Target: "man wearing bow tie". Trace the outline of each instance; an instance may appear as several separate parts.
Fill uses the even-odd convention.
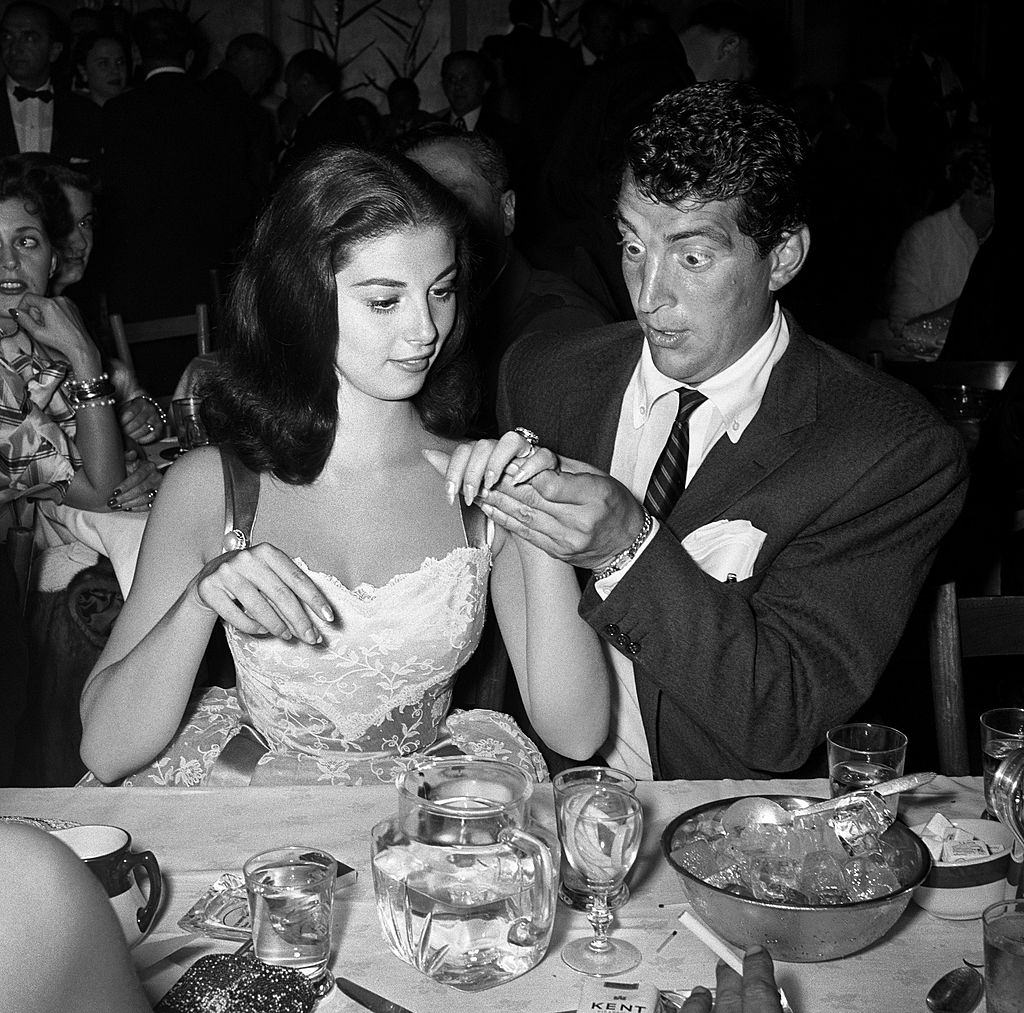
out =
[[[580,613],[605,641],[614,662],[613,731],[600,755],[644,778],[774,777],[801,768],[830,727],[847,720],[871,694],[902,632],[941,539],[961,509],[966,485],[965,453],[958,436],[915,391],[807,335],[779,303],[779,294],[802,267],[810,244],[804,188],[807,142],[789,114],[738,82],[705,82],[666,95],[630,136],[615,215],[621,238],[622,271],[637,320],[579,334],[530,334],[513,344],[502,365],[498,396],[499,428],[526,427],[563,460],[516,488],[504,482],[482,494],[483,510],[496,522],[584,572]]]
[[[56,16],[45,6],[31,2],[14,2],[7,5],[0,23],[0,56],[6,70],[4,100],[0,98],[0,156],[29,152],[47,152],[73,163],[78,168],[86,168],[99,153],[99,109],[86,99],[65,90],[57,90],[51,78],[51,68],[62,52]]]

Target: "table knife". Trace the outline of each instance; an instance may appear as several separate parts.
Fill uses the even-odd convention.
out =
[[[347,996],[373,1013],[413,1013],[409,1009],[395,1002],[388,1000],[350,980],[342,977],[337,977],[336,982],[340,990]]]

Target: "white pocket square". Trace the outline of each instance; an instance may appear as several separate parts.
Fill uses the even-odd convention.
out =
[[[682,545],[702,570],[719,581],[733,580],[742,581],[751,575],[756,558],[767,534],[745,520],[718,520],[705,525],[692,532],[682,540]]]

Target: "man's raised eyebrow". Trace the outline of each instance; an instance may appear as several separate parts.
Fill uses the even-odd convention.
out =
[[[733,245],[732,239],[726,231],[714,226],[706,226],[680,231],[666,235],[665,239],[669,243],[697,238],[705,238],[717,243],[727,249],[732,249]]]

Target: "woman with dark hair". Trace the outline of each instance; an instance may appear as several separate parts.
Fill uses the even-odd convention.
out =
[[[75,41],[73,55],[75,80],[81,82],[83,93],[101,108],[108,100],[122,93],[128,85],[131,73],[129,48],[121,38],[108,32],[96,31],[83,34]]]
[[[60,246],[57,269],[51,279],[47,294],[71,296],[88,326],[95,329],[100,324],[99,294],[80,285],[87,271],[94,247],[95,201],[99,186],[92,177],[45,153],[24,153],[11,158],[10,165],[19,163],[27,169],[40,166],[62,189],[71,217],[71,229]],[[141,388],[135,375],[127,366],[111,354],[112,348],[101,349],[117,396],[119,421],[124,436],[140,444],[151,443],[163,437],[166,423],[161,410],[153,399]],[[140,451],[129,450],[130,460],[143,461]],[[153,474],[151,484],[159,485],[160,474]]]
[[[89,510],[103,511],[125,474],[122,440],[114,410],[113,386],[102,370],[100,352],[89,336],[73,303],[62,297],[48,298],[46,292],[59,263],[58,250],[72,229],[67,204],[59,187],[41,167],[24,167],[14,159],[0,160],[0,537],[10,525],[28,523],[33,500],[48,499]]]
[[[608,710],[608,681],[599,642],[576,614],[579,592],[573,571],[515,538],[498,535],[475,507],[455,507],[424,454],[451,453],[472,414],[472,379],[463,355],[468,277],[464,217],[454,198],[414,164],[357,149],[337,148],[317,153],[286,178],[259,223],[230,295],[224,363],[205,390],[207,421],[220,447],[193,450],[173,465],[148,525],[133,589],[82,695],[82,757],[97,779],[135,784],[359,783],[390,780],[414,755],[441,750],[504,757],[543,779],[546,770],[536,750],[507,716],[487,711],[448,712],[455,674],[475,649],[484,620],[488,582],[528,715],[540,735],[557,751],[583,760],[604,740]],[[237,671],[237,690],[212,689],[189,701],[197,671],[216,619],[222,619]]]

